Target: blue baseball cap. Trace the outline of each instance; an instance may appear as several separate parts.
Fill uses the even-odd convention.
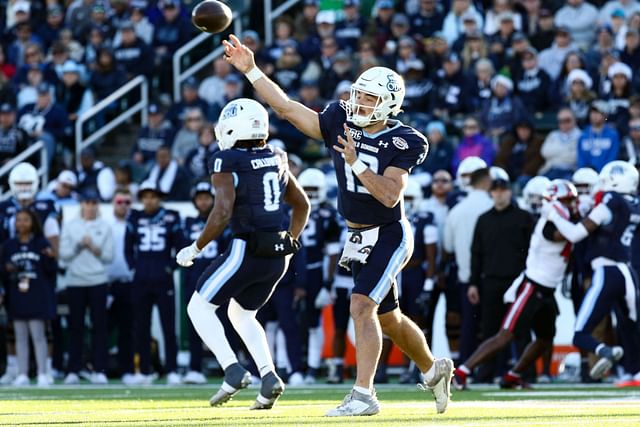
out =
[[[84,190],[83,190],[80,195],[80,201],[83,202],[90,201],[99,202],[101,198],[100,197],[99,193],[93,188],[88,188]]]

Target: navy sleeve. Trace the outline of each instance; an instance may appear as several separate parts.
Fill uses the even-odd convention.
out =
[[[391,160],[390,166],[392,166],[407,170],[410,173],[414,167],[421,164],[426,158],[429,147],[425,139],[421,141],[416,141],[409,145],[407,149],[399,151],[397,155]]]
[[[329,148],[335,143],[332,140],[332,127],[334,131],[336,127],[342,129],[342,124],[346,122],[346,112],[343,107],[340,106],[339,102],[333,102],[328,104],[322,112],[318,116],[320,128],[325,145]]]
[[[131,270],[135,268],[135,249],[136,231],[133,223],[129,217],[126,224],[125,241],[125,245],[124,249],[125,253],[125,258],[129,268]]]
[[[216,173],[229,173],[237,171],[237,164],[235,156],[233,151],[227,150],[219,151],[215,153],[210,157],[208,167],[210,175]]]

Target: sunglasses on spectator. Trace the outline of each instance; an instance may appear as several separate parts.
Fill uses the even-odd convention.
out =
[[[116,199],[115,202],[115,204],[120,205],[129,205],[133,202],[129,199]]]

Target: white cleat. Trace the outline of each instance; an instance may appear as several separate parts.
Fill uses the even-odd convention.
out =
[[[100,372],[96,372],[92,373],[89,380],[91,384],[100,385],[104,385],[108,384],[108,380],[105,374]]]
[[[597,380],[603,378],[607,371],[608,371],[613,367],[614,363],[620,360],[624,356],[624,351],[622,347],[618,346],[611,347],[605,346],[596,354],[601,357],[593,366],[590,372],[590,377]]]
[[[128,373],[128,374],[123,375],[122,380],[123,384],[130,386],[135,386],[150,385],[153,383],[154,377],[151,375],[146,375],[139,373],[132,374]]]
[[[294,373],[290,375],[287,384],[292,387],[300,387],[305,385],[305,380],[303,376],[300,372],[294,372]]]
[[[171,372],[167,374],[167,385],[178,385],[182,384],[182,376],[176,372]]]
[[[0,376],[0,385],[10,385],[14,382],[18,375],[17,370],[9,368],[8,367],[5,373],[1,378]]]
[[[206,384],[207,380],[205,376],[200,372],[194,371],[189,371],[183,378],[183,382],[186,384]]]
[[[329,417],[350,416],[365,416],[374,415],[379,413],[379,403],[376,396],[375,391],[369,396],[353,390],[344,398],[342,403],[337,407],[328,411],[325,415]]]
[[[64,384],[67,385],[76,385],[80,383],[80,379],[78,375],[75,373],[68,373],[64,380]]]
[[[306,385],[311,385],[316,384],[317,381],[315,376],[311,375],[306,375],[304,379],[305,386]]]
[[[16,386],[26,386],[30,385],[30,380],[28,376],[23,374],[19,374],[14,380],[11,385]]]
[[[37,386],[40,387],[48,387],[54,384],[54,380],[52,376],[48,374],[38,374],[37,379]]]
[[[422,391],[430,390],[435,398],[437,413],[441,414],[446,411],[451,395],[451,382],[454,370],[454,365],[452,360],[447,358],[443,358],[434,360],[434,368],[436,372],[432,381],[423,383],[417,385]]]

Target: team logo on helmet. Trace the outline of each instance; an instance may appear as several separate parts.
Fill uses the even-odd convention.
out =
[[[610,173],[612,175],[623,175],[625,172],[624,168],[620,166],[616,165],[611,168]]]
[[[235,104],[230,104],[226,110],[225,111],[223,117],[223,119],[226,119],[237,116],[237,104],[233,103]]]
[[[387,77],[388,81],[386,87],[390,92],[396,92],[400,91],[400,87],[398,82],[393,74],[388,74]]]
[[[399,149],[401,150],[405,150],[409,148],[409,146],[405,139],[404,139],[400,137],[393,137],[392,140],[393,145]]]

